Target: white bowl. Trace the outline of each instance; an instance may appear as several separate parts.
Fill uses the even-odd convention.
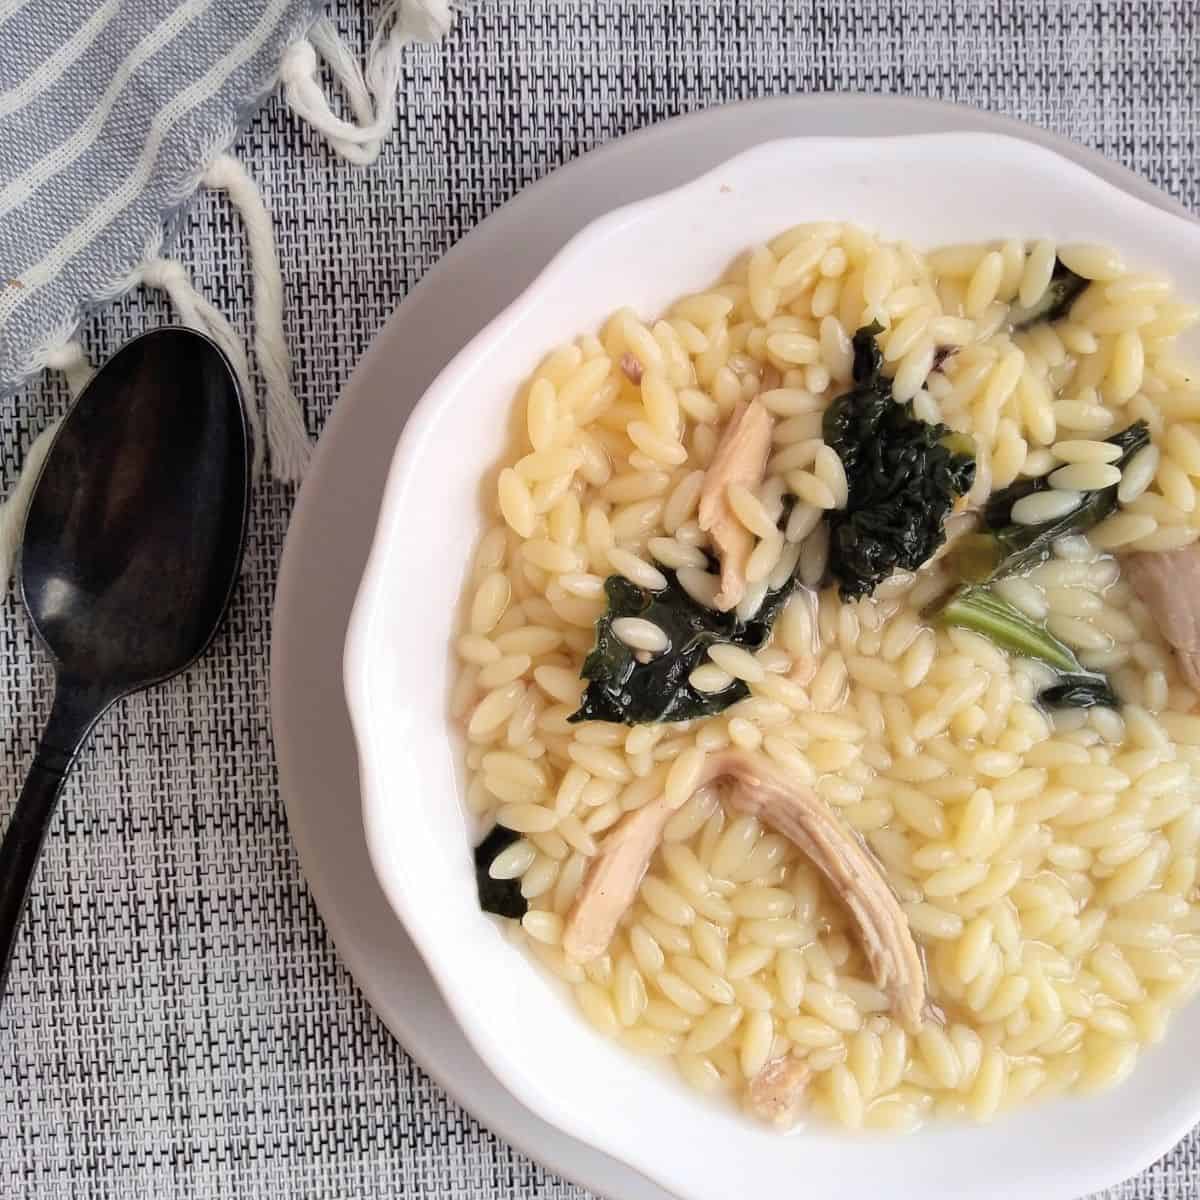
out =
[[[1165,270],[1186,293],[1200,277],[1200,227],[1134,199],[1065,159],[1023,141],[986,134],[949,134],[889,139],[799,139],[762,144],[682,188],[618,210],[575,236],[528,290],[458,354],[421,400],[396,451],[373,548],[348,635],[344,678],[359,750],[367,841],[378,878],[476,1051],[511,1092],[543,1119],[637,1169],[684,1200],[723,1200],[790,1193],[848,1200],[923,1200],[1072,1198],[1116,1182],[1151,1163],[1200,1119],[1200,1004],[1176,1014],[1165,1045],[1144,1053],[1132,1078],[1113,1093],[1019,1110],[983,1127],[935,1124],[909,1137],[853,1137],[817,1128],[781,1137],[686,1089],[668,1072],[591,1031],[570,1001],[478,908],[462,793],[461,747],[445,716],[459,592],[480,526],[480,481],[501,454],[517,388],[546,350],[598,324],[621,304],[649,314],[717,277],[735,254],[801,220],[848,219],[924,246],[1021,234],[1118,245],[1132,265]]]

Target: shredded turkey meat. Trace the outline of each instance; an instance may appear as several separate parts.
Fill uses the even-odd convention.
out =
[[[772,438],[773,420],[770,413],[759,400],[738,404],[728,423],[706,472],[699,502],[698,518],[701,529],[709,533],[720,560],[720,588],[714,604],[721,611],[733,610],[743,597],[746,585],[745,571],[755,538],[738,520],[730,508],[726,494],[729,484],[743,484],[753,491],[763,479]]]
[[[604,953],[622,916],[632,903],[651,859],[662,838],[664,828],[673,811],[663,794],[624,818],[610,833],[586,877],[569,917],[563,936],[563,948],[568,957],[580,962],[590,961]]]
[[[1174,650],[1182,674],[1189,687],[1200,691],[1200,542],[1172,551],[1134,553],[1123,559],[1123,567],[1136,593],[1149,607],[1156,623]]]
[[[867,959],[879,986],[889,997],[893,1009],[910,1031],[920,1028],[926,1004],[925,968],[899,902],[867,847],[810,788],[790,782],[776,766],[758,755],[731,749],[709,756],[698,787],[723,779],[730,783],[727,802],[738,811],[754,815],[796,844],[816,865],[857,922]],[[565,952],[576,961],[588,961],[604,952],[622,916],[632,903],[672,811],[663,795],[626,817],[606,839],[581,888],[568,919],[563,942]]]
[[[809,788],[793,784],[770,761],[735,750],[715,756],[714,770],[735,780],[730,797],[731,806],[759,818],[792,841],[813,861],[856,920],[866,956],[879,986],[889,997],[893,1009],[909,1030],[920,1029],[926,1004],[926,984],[924,966],[904,913],[876,860],[859,837],[845,827],[826,803]]]
[[[788,1055],[769,1060],[748,1083],[747,1100],[751,1112],[757,1117],[771,1124],[785,1128],[794,1124],[800,1114],[801,1104],[811,1076],[810,1068],[800,1059]]]

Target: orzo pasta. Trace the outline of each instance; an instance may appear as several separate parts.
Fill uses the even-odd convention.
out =
[[[813,1113],[850,1127],[910,1129],[934,1114],[984,1121],[1020,1103],[1117,1084],[1200,979],[1197,771],[1200,767],[1200,372],[1178,355],[1175,338],[1200,316],[1155,276],[1133,272],[1108,248],[1014,240],[921,252],[844,223],[797,226],[743,256],[724,279],[655,316],[625,310],[545,358],[519,396],[523,428],[491,485],[488,519],[464,600],[452,710],[466,735],[469,807],[492,832],[476,853],[483,907],[519,921],[518,938],[572,993],[585,1020],[634,1052],[670,1060],[684,1081],[782,1125]]]

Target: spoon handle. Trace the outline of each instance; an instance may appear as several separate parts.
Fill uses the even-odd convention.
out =
[[[0,1003],[4,994],[13,951],[33,877],[40,855],[46,832],[53,817],[66,772],[42,763],[38,755],[28,774],[0,848]]]
[[[14,947],[38,860],[65,778],[78,751],[101,713],[107,708],[112,699],[85,685],[59,678],[49,719],[0,847],[0,1000],[2,1004]]]

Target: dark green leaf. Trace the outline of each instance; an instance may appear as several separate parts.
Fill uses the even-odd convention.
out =
[[[589,681],[580,706],[569,721],[597,720],[630,725],[679,721],[714,715],[749,695],[747,685],[738,679],[718,693],[701,693],[688,682],[691,672],[704,661],[709,645],[728,642],[755,652],[767,643],[773,621],[796,585],[794,576],[765,597],[755,618],[743,623],[732,613],[721,613],[696,603],[681,586],[673,571],[660,567],[668,582],[666,588],[653,592],[640,587],[621,576],[611,576],[604,582],[609,608],[596,624],[595,644],[582,666],[581,677]],[[614,619],[628,616],[649,620],[665,631],[670,643],[668,649],[644,662],[611,631]]]
[[[1056,685],[1043,690],[1038,696],[1038,700],[1047,707],[1055,708],[1070,707],[1087,709],[1096,706],[1115,708],[1119,707],[1117,698],[1107,680],[1101,676],[1083,675],[1067,675]]]
[[[962,538],[952,551],[961,578],[973,582],[979,582],[1033,566],[1047,556],[1054,541],[1064,536],[1085,533],[1116,510],[1118,484],[1087,493],[1082,503],[1070,513],[1039,525],[1022,525],[1011,522],[1013,504],[1024,497],[1050,488],[1049,480],[1044,477],[1019,481],[991,495],[983,513],[985,531]],[[1147,422],[1139,421],[1106,440],[1122,449],[1122,454],[1115,465],[1122,470],[1138,451],[1151,443]]]
[[[868,325],[857,330],[852,340],[853,357],[852,370],[852,378],[855,385],[867,386],[875,383],[881,376],[883,364],[883,356],[876,339],[879,333],[883,332],[883,327],[877,320]]]
[[[1056,258],[1051,279],[1041,298],[1028,308],[1015,304],[1009,312],[1013,331],[1020,331],[1040,322],[1054,322],[1066,316],[1074,303],[1086,288],[1089,281],[1077,275]]]
[[[520,839],[520,834],[501,826],[497,825],[474,850],[474,862],[480,906],[484,911],[512,919],[522,919],[528,908],[528,902],[521,893],[520,879],[494,880],[489,874],[490,865],[502,851]]]
[[[865,595],[896,569],[915,570],[928,560],[944,540],[943,524],[956,499],[969,490],[974,480],[975,466],[970,439],[939,424],[928,424],[912,416],[911,405],[901,405],[892,398],[890,381],[882,374],[882,357],[875,340],[879,325],[860,328],[854,336],[854,387],[831,404],[823,419],[823,438],[840,456],[850,489],[847,508],[829,513],[830,568],[844,599]]]

